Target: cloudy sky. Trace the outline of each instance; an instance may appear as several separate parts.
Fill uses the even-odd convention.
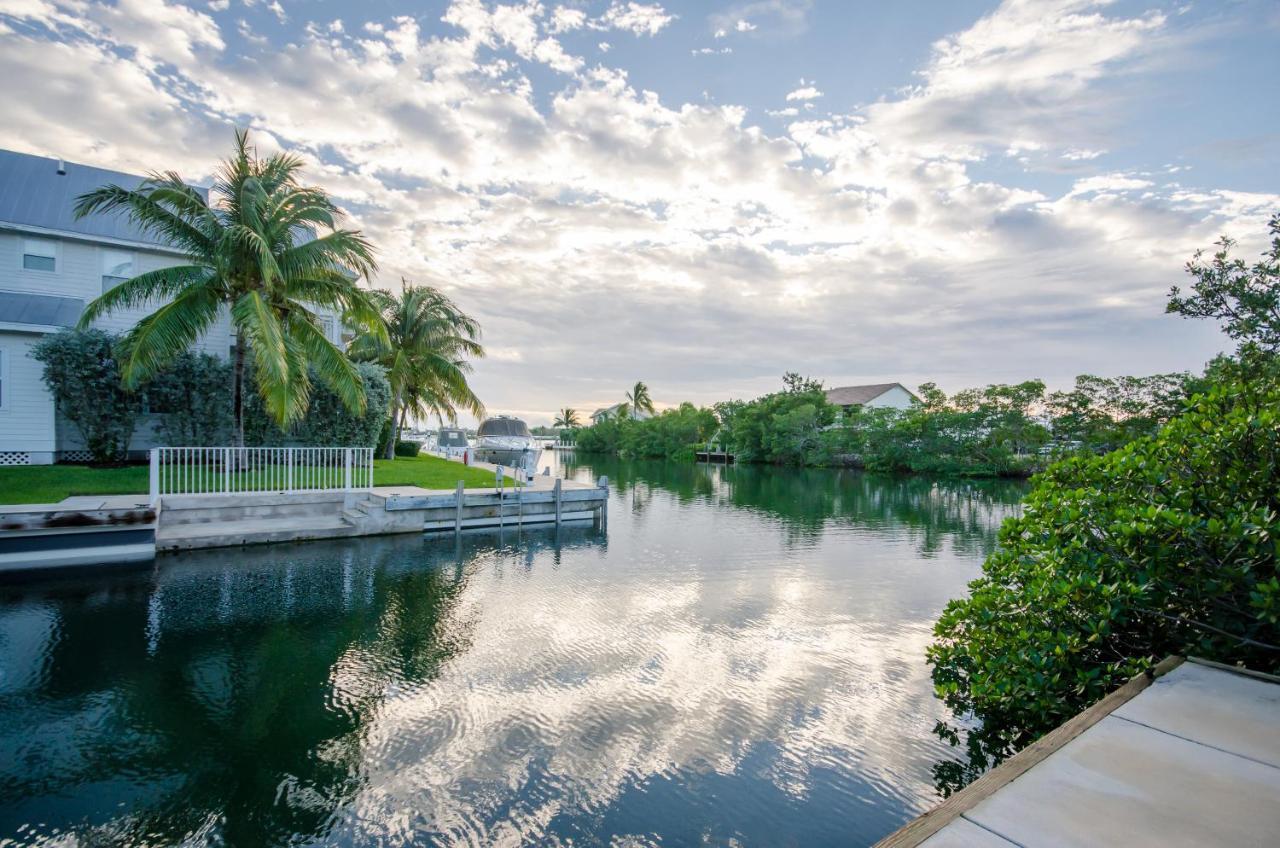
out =
[[[252,127],[261,151],[288,148],[307,158],[309,179],[330,189],[380,249],[382,287],[407,278],[443,287],[483,321],[491,356],[477,367],[476,385],[491,409],[545,423],[557,407],[593,408],[620,400],[626,385],[643,378],[660,404],[753,396],[777,386],[782,372],[795,369],[834,384],[935,380],[947,389],[1038,376],[1062,386],[1078,373],[1121,374],[1195,368],[1224,345],[1212,328],[1162,315],[1164,297],[1192,250],[1228,231],[1256,255],[1269,213],[1280,209],[1280,6],[1272,0],[863,2],[820,0],[449,2],[398,0],[117,0],[0,0],[0,146],[135,172],[166,167],[203,181],[231,143],[231,125]]]

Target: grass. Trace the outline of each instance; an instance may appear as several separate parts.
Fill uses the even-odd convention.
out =
[[[42,503],[55,503],[69,496],[85,495],[146,494],[149,490],[149,468],[144,465],[133,465],[119,468],[93,468],[86,465],[63,465],[0,467],[0,502],[11,504]],[[459,479],[468,487],[491,487],[495,485],[494,473],[430,455],[420,455],[412,458],[398,457],[393,460],[374,460],[374,483],[379,486],[412,485],[427,489],[453,489]]]

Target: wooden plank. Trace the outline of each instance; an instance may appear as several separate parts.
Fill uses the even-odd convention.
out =
[[[940,804],[878,842],[873,848],[913,848],[1029,770],[1148,687],[1154,679],[1167,673],[1182,663],[1184,658],[1175,656],[1164,660],[1148,672],[1134,677],[1114,691],[1030,745]]]

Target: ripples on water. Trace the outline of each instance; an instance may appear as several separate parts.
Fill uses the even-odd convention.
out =
[[[566,468],[581,480],[608,473],[613,488],[607,533],[585,527],[428,539],[410,536],[193,553],[162,558],[153,571],[0,586],[0,844],[616,844],[859,845],[873,842],[936,801],[929,768],[949,754],[930,732],[940,713],[922,656],[936,615],[975,575],[1001,518],[1016,509],[1020,486],[876,478],[847,472],[610,463]]]

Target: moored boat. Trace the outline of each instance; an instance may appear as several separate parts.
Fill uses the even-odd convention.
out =
[[[497,416],[483,420],[478,429],[473,453],[477,460],[491,464],[523,469],[531,473],[536,471],[536,465],[542,447],[533,436],[524,420],[509,416]]]

